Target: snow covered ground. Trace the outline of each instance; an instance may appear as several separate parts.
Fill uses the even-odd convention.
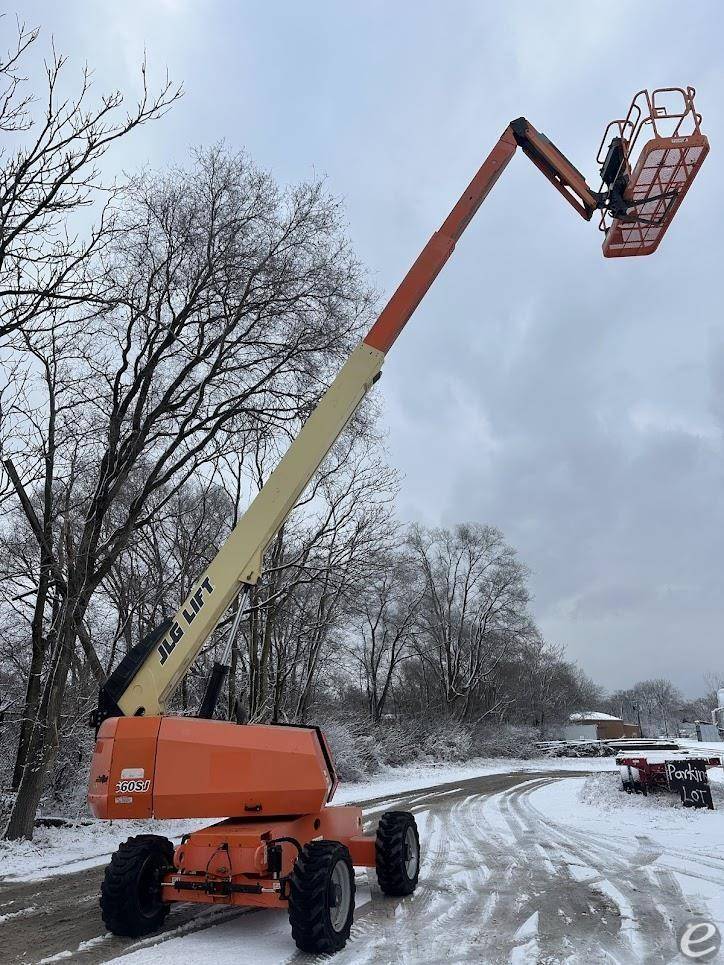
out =
[[[643,884],[650,882],[653,889],[668,881],[666,893],[680,895],[677,905],[662,912],[675,925],[697,917],[713,921],[724,934],[724,775],[720,767],[709,771],[716,811],[683,809],[677,796],[664,794],[647,796],[622,794],[617,775],[601,774],[551,783],[536,789],[529,795],[528,808],[548,824],[559,860],[566,860],[572,875],[609,898],[621,917],[621,932],[626,935],[634,962],[654,960],[654,951],[642,930],[636,883],[631,880],[630,869],[634,864],[645,870]],[[537,961],[538,934],[530,936],[530,961]],[[676,950],[669,944],[668,953],[674,959]],[[665,942],[661,950],[667,961],[667,947]]]
[[[418,891],[408,899],[382,897],[373,871],[358,871],[355,922],[348,946],[334,958],[335,965],[461,962],[531,965],[538,963],[650,963],[682,961],[677,949],[677,931],[687,921],[701,916],[724,928],[724,772],[711,771],[716,812],[684,810],[675,796],[655,795],[646,798],[622,793],[613,758],[589,760],[480,761],[459,767],[432,767],[397,770],[340,790],[337,800],[362,802],[369,827],[382,811],[394,806],[414,811],[420,829],[423,861]],[[286,913],[184,905],[174,906],[164,933],[129,942],[104,933],[95,907],[101,868],[65,879],[75,889],[64,906],[58,879],[41,880],[69,842],[67,829],[55,829],[34,860],[15,853],[13,877],[0,883],[16,901],[0,909],[0,924],[28,942],[28,957],[9,957],[12,962],[76,961],[83,963],[115,962],[124,965],[170,965],[188,961],[264,965],[306,961],[294,948]],[[107,854],[90,854],[90,847],[112,849],[131,829],[103,824],[79,831],[74,853],[78,862],[104,864]],[[57,910],[43,908],[48,896],[59,903]],[[31,883],[16,884],[24,875]]]
[[[676,931],[686,919],[701,915],[724,927],[724,813],[683,810],[674,797],[639,797],[622,794],[617,772],[562,780],[536,779],[534,772],[524,785],[484,797],[470,795],[446,810],[428,799],[417,813],[425,855],[420,891],[412,898],[389,905],[377,896],[373,878],[363,871],[358,877],[356,924],[348,947],[334,959],[341,964],[460,961],[529,963],[566,962],[576,963],[673,961],[677,956]],[[117,960],[125,965],[162,965],[179,960],[214,960],[215,965],[236,962],[241,929],[246,957],[258,964],[294,961],[286,917],[261,914],[139,949]],[[717,804],[724,807],[724,793],[717,791]]]
[[[183,834],[204,825],[203,819],[157,821],[107,821],[91,820],[68,827],[37,828],[32,842],[0,842],[0,881],[30,881],[73,872],[106,863],[115,849],[130,835],[144,833],[157,833],[178,841]],[[341,784],[333,803],[365,802],[377,797],[486,774],[544,770],[552,766],[577,770],[598,768],[613,769],[612,759],[558,760],[552,765],[548,758],[524,761],[501,759],[476,760],[457,766],[434,764],[402,768],[393,768],[375,775],[366,782]]]
[[[0,841],[0,881],[32,881],[76,872],[107,862],[120,843],[132,834],[149,833],[160,834],[176,840],[185,832],[194,830],[200,825],[198,820],[139,821],[104,821],[90,820],[63,827],[43,827],[36,829],[33,840],[16,842]]]
[[[699,742],[693,739],[682,738],[677,740],[679,746],[693,753],[720,755],[724,756],[724,741]]]
[[[407,797],[420,826],[424,858],[420,886],[413,898],[394,901],[380,897],[372,874],[358,873],[356,922],[347,948],[333,958],[337,965],[364,965],[368,963],[511,962],[518,965],[541,963],[664,962],[679,960],[676,932],[687,919],[702,916],[724,927],[724,790],[716,787],[717,812],[683,810],[674,797],[637,797],[623,794],[617,772],[557,780],[531,772],[529,779],[495,793]],[[262,912],[157,943],[149,938],[114,962],[124,965],[164,965],[181,960],[214,961],[214,965],[237,965],[241,947],[246,961],[267,965],[300,961],[291,943],[286,915]]]

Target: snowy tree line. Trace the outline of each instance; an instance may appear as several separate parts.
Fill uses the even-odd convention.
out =
[[[680,689],[666,678],[655,678],[641,681],[626,689],[616,691],[606,696],[602,704],[607,711],[628,721],[639,724],[643,735],[654,737],[662,736],[677,737],[684,724],[693,724],[697,721],[711,722],[712,711],[717,705],[717,691],[724,686],[724,675],[711,672],[704,674],[703,682],[704,688],[702,695],[693,699],[685,698]]]

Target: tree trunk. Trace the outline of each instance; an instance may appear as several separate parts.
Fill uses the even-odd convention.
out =
[[[18,791],[4,836],[7,840],[31,839],[38,807],[48,774],[55,762],[58,750],[58,734],[62,702],[76,636],[73,616],[66,605],[55,647],[27,753],[27,759]]]
[[[51,517],[52,511],[52,493],[51,486],[53,462],[46,457],[45,501],[43,525],[43,540],[40,544],[40,553],[37,592],[31,625],[31,660],[24,704],[22,721],[12,781],[12,790],[17,790],[21,782],[40,699],[43,664],[45,656],[45,644],[44,633],[45,613],[50,586],[51,564],[49,549],[52,533]],[[54,405],[51,410],[49,438],[49,450],[53,452],[54,442]]]
[[[34,619],[32,630],[32,655],[23,709],[23,714],[12,780],[12,789],[17,790],[21,781],[37,713],[41,690],[41,679],[44,655],[44,644],[42,634],[42,618],[38,629]]]

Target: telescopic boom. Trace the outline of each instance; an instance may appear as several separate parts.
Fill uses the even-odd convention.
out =
[[[519,147],[586,221],[598,210],[636,223],[635,203],[621,199],[631,174],[626,151],[618,148],[622,161],[599,192],[594,192],[567,158],[523,117],[508,126],[437,232],[431,237],[364,339],[357,345],[287,451],[175,616],[158,627],[127,654],[102,689],[94,722],[98,727],[106,717],[164,714],[169,698],[229,607],[244,590],[254,585],[261,576],[264,552],[285,521],[322,461],[375,381],[379,378],[385,357],[453,251],[458,240]],[[226,668],[217,663],[203,703],[203,715],[211,716]],[[664,196],[667,211],[680,200],[675,193]],[[617,210],[612,212],[612,186],[615,180]]]

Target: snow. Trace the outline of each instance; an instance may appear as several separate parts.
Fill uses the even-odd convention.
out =
[[[522,945],[515,946],[510,959],[512,965],[537,965],[540,961],[540,953],[537,935],[535,935]],[[537,922],[537,915],[535,917]]]
[[[36,905],[29,905],[16,912],[11,912],[0,915],[0,925],[7,922],[21,918],[28,917],[37,913],[38,909]]]
[[[530,938],[538,934],[539,912],[536,911],[519,927],[515,933],[515,938]]]
[[[198,827],[198,820],[135,821],[99,821],[93,820],[66,827],[43,827],[36,829],[33,841],[0,841],[0,881],[30,881],[79,871],[106,863],[119,844],[134,834],[150,833],[161,834],[177,842],[181,835]]]
[[[718,741],[700,742],[694,739],[678,739],[677,744],[681,747],[690,751],[692,754],[696,752],[705,755],[720,755],[724,756],[724,741]]]
[[[202,819],[155,821],[110,821],[88,820],[69,827],[37,828],[32,841],[10,842],[0,841],[0,881],[32,881],[106,864],[119,845],[131,835],[145,833],[161,834],[178,843],[182,835],[205,825]],[[489,774],[554,769],[612,770],[612,759],[580,759],[552,760],[545,758],[526,760],[497,758],[476,760],[460,765],[434,764],[388,769],[363,782],[342,784],[336,793],[333,804],[360,803],[379,797]]]
[[[618,721],[622,718],[599,712],[591,712],[589,713],[575,713],[570,715],[569,720],[572,721],[581,721],[598,720],[602,721],[606,720],[613,721]]]
[[[700,745],[698,751],[681,750],[675,751],[639,749],[623,750],[618,753],[616,760],[643,760],[651,764],[658,763],[663,763],[669,760],[678,760],[682,761],[713,757],[724,757],[721,751],[703,750]]]
[[[168,965],[172,962],[196,962],[203,963],[213,961],[214,965],[238,965],[245,962],[252,962],[256,965],[277,965],[288,960],[293,955],[294,947],[291,941],[287,915],[273,912],[264,914],[248,910],[234,914],[230,920],[208,929],[174,937],[164,936],[165,940],[159,945],[158,935],[139,941],[131,951],[111,961],[130,965]],[[364,889],[358,878],[356,904],[369,900],[369,889]],[[245,920],[242,927],[238,918],[243,916]]]
[[[708,773],[720,772],[712,790],[716,811],[683,809],[677,794],[629,795],[622,792],[618,775],[600,774],[551,783],[530,793],[530,804],[542,815],[567,831],[587,838],[594,850],[609,849],[614,853],[623,849],[657,855],[649,865],[650,873],[672,874],[689,902],[689,910],[711,918],[722,932],[724,928],[724,791],[722,787],[722,768],[713,768]],[[624,918],[629,913],[619,897],[612,895]]]
[[[710,770],[717,812],[683,810],[677,795],[658,794],[647,797],[623,794],[613,759],[542,759],[530,760],[480,760],[466,764],[395,769],[340,789],[334,803],[365,802],[369,818],[398,802],[415,813],[422,844],[421,886],[412,898],[394,902],[381,896],[372,871],[357,869],[356,919],[348,947],[334,959],[342,965],[365,965],[395,961],[434,965],[442,961],[503,961],[526,965],[542,962],[613,962],[672,961],[675,954],[677,929],[683,921],[700,915],[724,927],[724,774],[720,768]],[[286,914],[213,905],[161,935],[135,940],[115,961],[124,965],[163,965],[188,961],[264,965],[302,961],[293,944]],[[483,790],[462,783],[471,777],[523,771],[521,783],[495,782],[503,790]],[[59,951],[47,962],[70,959],[95,944],[97,955],[110,936],[100,934],[70,951]],[[103,830],[112,826],[100,823],[80,830],[94,846],[110,846]],[[560,780],[542,772],[587,771],[587,777],[574,773]],[[111,827],[119,840],[132,829],[117,823]],[[50,858],[47,851],[33,874],[42,876]],[[52,829],[59,860],[58,843],[67,829]],[[95,860],[77,844],[80,861]],[[121,952],[106,945],[106,959]]]
[[[333,804],[352,803],[362,803],[383,795],[387,796],[397,793],[403,793],[435,785],[450,783],[484,775],[557,770],[614,771],[615,767],[613,758],[552,758],[544,757],[526,760],[505,758],[479,759],[461,765],[433,764],[388,769],[378,773],[367,781],[341,784],[333,800]]]
[[[357,873],[356,919],[349,945],[335,958],[345,965],[367,965],[380,962],[507,961],[517,965],[535,965],[540,962],[639,961],[673,961],[678,916],[704,915],[724,928],[724,811],[684,811],[675,795],[631,796],[622,793],[618,773],[601,771],[599,760],[597,773],[559,780],[537,777],[534,762],[514,762],[519,770],[528,765],[530,779],[509,790],[482,796],[473,794],[458,799],[452,815],[429,794],[422,810],[416,810],[422,845],[421,888],[413,899],[391,907],[376,901],[365,870]],[[215,965],[236,965],[243,947],[243,960],[265,965],[300,961],[291,941],[285,914],[243,912],[244,923],[236,916],[201,931],[142,940],[115,961],[120,965],[165,965],[181,961],[213,961]],[[440,783],[449,784],[469,774],[470,768],[437,768]],[[345,797],[360,797],[361,786],[345,789]],[[418,786],[430,786],[430,773],[417,776]],[[724,790],[715,789],[717,804],[724,809]],[[364,793],[381,790],[377,782],[367,782]],[[565,771],[579,762],[556,761]],[[478,847],[471,849],[471,835],[477,835]],[[494,772],[495,764],[487,763],[483,772]],[[387,780],[382,789],[394,794]]]

